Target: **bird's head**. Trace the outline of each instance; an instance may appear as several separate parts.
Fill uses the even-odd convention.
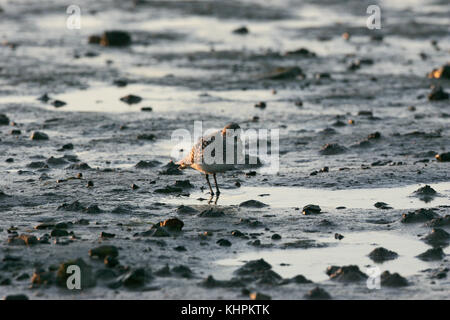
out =
[[[236,123],[233,122],[228,124],[222,129],[222,136],[223,136],[227,135],[227,131],[230,130],[232,132],[241,129],[239,125]]]

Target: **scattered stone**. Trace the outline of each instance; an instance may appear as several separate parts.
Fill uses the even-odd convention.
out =
[[[9,125],[10,123],[10,119],[4,114],[0,114],[0,125]]]
[[[152,161],[139,161],[135,166],[135,168],[140,169],[144,169],[153,168],[159,166],[161,164],[160,162],[155,160],[150,160]]]
[[[166,165],[164,166],[162,171],[158,172],[162,175],[181,175],[182,173],[181,169],[180,171],[178,164],[177,166],[173,161],[171,161]]]
[[[277,234],[273,234],[271,238],[273,240],[280,240],[282,238],[281,235]]]
[[[115,46],[120,47],[127,46],[131,44],[131,37],[128,32],[124,31],[114,30],[110,31],[105,31],[101,37],[97,35],[90,36],[88,42],[91,44],[99,44],[103,46]]]
[[[116,214],[131,214],[132,212],[132,207],[131,207],[128,205],[120,205],[116,207],[111,211],[111,213]]]
[[[315,57],[316,55],[315,53],[305,48],[299,48],[299,49],[291,51],[288,51],[284,54],[288,56],[294,55],[297,56],[311,57]]]
[[[381,138],[381,134],[378,132],[374,132],[376,133],[372,133],[368,135],[367,139],[370,140],[374,140],[379,139]]]
[[[249,31],[247,27],[245,26],[241,26],[243,27],[240,27],[232,31],[232,33],[241,35],[245,35],[249,33]]]
[[[59,108],[64,106],[65,104],[66,106],[66,102],[59,100],[53,100],[51,104],[56,108]]]
[[[449,94],[443,90],[441,86],[437,85],[434,85],[430,88],[432,89],[430,93],[428,95],[428,100],[432,101],[436,101],[445,100],[449,99]]]
[[[200,283],[200,286],[202,286],[206,288],[224,288],[243,287],[244,283],[238,279],[233,278],[233,279],[227,281],[225,280],[216,280],[213,276],[209,275],[205,280]]]
[[[64,145],[59,149],[57,151],[61,152],[63,151],[72,150],[74,149],[74,145],[71,143],[69,143]]]
[[[420,259],[424,261],[432,261],[441,260],[445,257],[445,253],[444,253],[442,248],[441,247],[437,247],[435,248],[431,248],[417,256]]]
[[[434,247],[441,246],[446,246],[450,240],[450,234],[445,231],[445,230],[439,228],[435,228],[433,229],[432,229],[431,233],[424,237],[423,240]]]
[[[230,247],[232,245],[231,242],[226,239],[220,239],[216,242],[219,246]]]
[[[366,116],[371,117],[373,116],[373,112],[369,110],[361,110],[359,111],[358,111],[357,115],[360,116]],[[378,134],[380,133],[378,132],[377,132]]]
[[[35,270],[31,279],[32,288],[33,287],[43,285],[50,285],[54,283],[55,281],[55,275],[53,272],[44,270],[39,268]]]
[[[91,35],[90,37],[89,35],[88,42],[90,44],[95,44],[99,45],[101,41],[101,37],[97,35]]]
[[[33,169],[47,169],[49,168],[47,164],[45,162],[39,161],[35,161],[37,162],[32,162],[27,165],[28,168]]]
[[[143,236],[162,237],[170,237],[171,235],[167,230],[167,229],[162,227],[158,225],[154,225],[150,230],[137,234],[138,235]]]
[[[298,107],[302,107],[303,105],[303,101],[299,99],[295,100],[294,104]],[[332,130],[334,129],[328,128]]]
[[[48,234],[44,234],[44,235],[38,238],[39,243],[42,244],[50,244],[50,236]]]
[[[104,263],[106,267],[112,268],[117,267],[115,266],[119,265],[119,261],[118,261],[117,257],[107,256],[104,259]]]
[[[437,154],[436,153],[435,158],[438,160],[436,161],[443,162],[450,162],[450,152],[445,153]]]
[[[344,32],[342,35],[342,37],[343,39],[348,41],[349,39],[350,41],[350,37],[351,37],[349,32]]]
[[[398,257],[398,253],[389,250],[382,247],[379,247],[375,249],[369,254],[369,256],[373,261],[377,263],[381,263],[385,261],[396,259]]]
[[[117,247],[110,245],[103,245],[89,250],[89,255],[92,257],[97,257],[103,260],[104,259],[108,256],[113,257],[117,257],[119,253]]]
[[[428,75],[428,78],[435,79],[450,79],[450,64],[447,64],[437,69],[433,69]]]
[[[75,224],[84,225],[89,225],[89,220],[85,219],[81,219],[77,221],[76,220]]]
[[[249,296],[251,300],[271,300],[271,297],[268,295],[258,292],[253,292],[252,294],[251,292]]]
[[[173,267],[171,271],[171,273],[173,273],[177,275],[178,276],[185,278],[191,278],[193,274],[193,273],[189,267],[182,265],[178,265],[180,266]]]
[[[51,223],[43,223],[36,225],[34,228],[34,229],[39,230],[53,229],[55,226],[55,224]]]
[[[295,276],[288,281],[291,282],[298,284],[306,284],[311,283],[313,282],[302,275],[297,275]]]
[[[117,277],[117,273],[113,270],[110,268],[101,268],[103,269],[98,269],[95,273],[95,278],[98,280],[104,281],[105,280],[109,280],[113,279]],[[108,256],[107,258],[109,258]]]
[[[64,222],[60,222],[56,224],[55,225],[54,227],[58,229],[65,229],[70,228],[68,227],[74,223],[71,222],[67,222],[69,223]]]
[[[189,189],[194,187],[190,182],[189,180],[176,180],[175,183],[175,187],[177,187],[185,189]]]
[[[239,207],[261,208],[265,207],[269,206],[268,205],[256,200],[247,200],[249,201],[245,201],[239,204]]]
[[[331,299],[331,295],[326,291],[323,289],[319,287],[315,287],[315,288],[311,290],[306,294],[305,293],[305,298],[312,300],[327,300]]]
[[[128,81],[125,79],[117,79],[113,81],[113,84],[117,86],[118,87],[124,87],[128,85]]]
[[[143,112],[151,112],[154,110],[150,107],[142,107],[141,110]]]
[[[161,227],[164,227],[171,231],[181,231],[185,223],[177,218],[171,218],[159,223]]]
[[[52,156],[53,157],[48,158],[46,161],[47,164],[50,165],[54,166],[63,165],[67,164],[67,161],[63,158],[65,157],[56,158]]]
[[[245,276],[258,274],[268,270],[271,270],[272,266],[264,260],[262,259],[258,259],[260,260],[253,260],[248,262],[234,272],[238,275]]]
[[[420,188],[412,193],[416,196],[421,200],[425,202],[429,202],[432,201],[437,194],[437,192],[432,188],[428,185],[424,185],[426,186]]]
[[[403,277],[397,273],[392,274],[388,271],[384,271],[381,275],[381,286],[395,287],[399,287],[408,286],[408,281]]]
[[[100,237],[103,238],[107,239],[110,238],[114,238],[115,236],[115,234],[105,232],[101,232]]]
[[[377,202],[373,205],[377,208],[380,209],[384,209],[384,210],[388,209],[392,209],[392,207],[390,207],[387,203],[381,202]]]
[[[175,193],[179,193],[183,192],[183,189],[178,187],[170,186],[166,186],[166,187],[158,189],[157,188],[154,192],[156,193],[165,194]]]
[[[449,270],[448,268],[439,268],[434,270],[430,278],[435,279],[443,279],[447,277],[447,274]]]
[[[31,140],[41,141],[44,140],[48,140],[49,138],[47,134],[37,131],[33,131],[30,137]]]
[[[198,212],[199,211],[189,206],[182,205],[177,208],[177,212],[180,214],[197,214]]]
[[[331,280],[348,283],[349,282],[357,282],[365,280],[369,277],[368,276],[359,270],[358,266],[354,265],[348,265],[350,266],[337,267],[333,266],[328,268],[327,270],[327,274],[328,274]]]
[[[0,286],[8,286],[12,284],[12,280],[9,278],[0,278]]]
[[[441,227],[450,226],[450,215],[446,215],[445,217],[434,218],[426,223],[426,226],[433,227]]]
[[[433,188],[428,185],[425,185],[425,186],[418,189],[419,190],[414,191],[414,194],[419,195],[434,195],[438,193],[433,189]]]
[[[314,75],[315,79],[331,79],[331,75],[329,73],[325,73],[324,72],[320,73],[317,73]]]
[[[245,234],[238,230],[234,230],[231,232],[232,236],[237,237],[245,237]]]
[[[137,269],[129,272],[122,277],[120,281],[126,287],[131,289],[135,289],[143,286],[147,283],[146,282],[152,279],[152,276],[143,268],[139,268]]]
[[[277,68],[270,73],[264,76],[264,78],[272,80],[286,80],[300,78],[304,78],[305,76],[303,73],[302,69],[298,67],[279,67],[281,68]]]
[[[213,207],[211,207],[211,208],[203,210],[199,215],[201,217],[212,218],[216,218],[225,216],[225,214],[223,211]]]
[[[23,234],[18,237],[18,238],[23,241],[24,244],[30,246],[30,245],[34,245],[38,243],[38,241],[36,237],[32,235],[27,234]]]
[[[166,264],[164,267],[156,271],[154,274],[161,277],[167,277],[172,275],[172,274],[168,265]]]
[[[43,102],[43,103],[47,103],[50,99],[51,101],[51,99],[48,94],[49,93],[44,93],[43,95],[37,98],[37,100]]]
[[[262,101],[254,105],[255,108],[264,109],[266,108],[266,103]]]
[[[125,96],[121,98],[120,97],[120,101],[124,102],[130,105],[135,104],[136,104],[142,101],[142,98],[138,96],[130,94],[130,95]]]
[[[335,226],[335,223],[332,222],[326,219],[323,219],[317,223],[318,226],[323,227],[328,227]]]
[[[18,300],[29,300],[28,296],[27,296],[24,294],[14,294],[12,295],[8,295],[3,298],[3,300],[7,300],[11,301]]]
[[[79,162],[71,165],[66,168],[68,170],[90,170],[91,168],[87,163],[83,162]]]
[[[334,237],[336,238],[334,239],[341,240],[345,237],[341,234],[337,233],[335,233]]]
[[[432,209],[426,209],[422,208],[417,210],[413,212],[409,212],[406,214],[402,214],[401,222],[404,223],[414,223],[425,222],[439,217],[439,215],[435,213]]]
[[[69,234],[66,230],[60,229],[55,229],[53,230],[52,230],[50,235],[52,236],[50,237],[61,237],[68,236]]]
[[[140,188],[139,186],[133,183],[131,186],[132,190],[136,190]]]
[[[346,148],[335,143],[331,143],[333,144],[328,144],[324,145],[320,151],[318,152],[322,155],[335,155],[344,153],[348,150]]]
[[[321,211],[321,210],[320,206],[311,204],[307,204],[309,205],[304,206],[302,212],[305,215],[315,214],[319,214]]]

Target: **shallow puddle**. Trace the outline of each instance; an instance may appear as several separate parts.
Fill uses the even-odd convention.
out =
[[[391,272],[397,272],[404,276],[411,276],[425,269],[437,266],[440,262],[425,262],[414,257],[431,248],[416,238],[404,235],[400,236],[392,232],[366,232],[346,234],[343,240],[326,243],[330,246],[323,248],[266,250],[254,251],[238,255],[233,258],[215,261],[219,265],[226,268],[219,273],[213,275],[219,279],[226,279],[232,276],[232,272],[248,261],[262,258],[272,265],[274,271],[278,273],[284,278],[293,277],[300,274],[315,282],[327,280],[328,278],[325,271],[328,266],[358,265],[362,272],[371,273],[366,269],[377,266],[380,272],[387,270]],[[367,255],[374,249],[380,246],[398,253],[399,258],[379,264],[374,263]],[[444,252],[449,253],[448,247]]]
[[[414,196],[412,196],[414,191],[423,186],[419,184],[392,188],[368,188],[337,190],[315,189],[296,187],[242,187],[238,189],[228,190],[223,190],[218,200],[217,204],[222,205],[238,205],[242,202],[252,199],[260,201],[273,207],[283,208],[284,207],[302,207],[308,204],[317,204],[324,208],[334,208],[341,206],[348,208],[371,209],[375,209],[374,204],[377,202],[384,202],[394,209],[410,209],[428,207],[433,207],[441,205],[450,205],[450,183],[446,182],[430,185],[440,194],[429,202],[425,202]],[[206,193],[194,192],[188,197],[165,199],[170,203],[189,205],[202,203],[197,199],[208,197]]]

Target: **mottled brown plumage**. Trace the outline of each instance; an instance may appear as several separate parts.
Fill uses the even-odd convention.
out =
[[[216,193],[221,194],[217,182],[216,173],[219,173],[234,169],[237,160],[239,149],[238,145],[240,140],[238,136],[233,136],[234,132],[240,129],[239,125],[235,123],[230,123],[222,129],[211,134],[203,137],[193,146],[188,156],[179,162],[180,169],[191,168],[201,172],[205,173],[207,182],[210,189],[211,195],[214,195],[209,179],[209,174],[212,174],[214,178],[216,189]],[[209,154],[205,155],[208,146],[215,142],[223,142],[223,158],[221,164],[220,159],[216,153],[214,146],[211,146],[211,154],[210,152],[211,159],[208,158]],[[234,155],[232,163],[227,163],[227,150],[230,152],[231,147]],[[217,139],[224,139],[222,140],[215,140]]]

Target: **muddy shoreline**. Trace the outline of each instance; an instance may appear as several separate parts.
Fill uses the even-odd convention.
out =
[[[449,266],[450,162],[435,157],[450,152],[450,100],[430,98],[432,84],[450,93],[450,79],[427,77],[430,72],[449,63],[449,10],[444,1],[426,1],[418,6],[409,1],[377,2],[382,7],[383,29],[371,31],[365,27],[365,7],[357,0],[344,6],[338,1],[281,1],[274,5],[259,1],[198,2],[194,1],[81,1],[82,29],[67,30],[65,7],[56,1],[0,3],[0,124],[0,297],[22,293],[31,299],[250,299],[252,292],[268,295],[273,299],[449,299]],[[178,172],[171,167],[172,133],[178,129],[192,130],[199,119],[205,128],[220,128],[233,120],[246,129],[280,129],[280,169],[274,176],[250,168],[228,172],[219,177],[222,193],[216,204],[210,203],[204,176],[192,170]],[[130,44],[120,47],[88,43],[90,35],[101,35],[107,30],[121,30],[130,35]],[[83,265],[84,289],[79,292],[65,289],[63,271],[73,261]],[[368,255],[379,246],[397,253],[394,259],[382,263],[371,260]],[[366,283],[370,266],[387,272],[381,276],[381,289],[369,289]],[[438,194],[418,193],[413,192],[429,184]],[[92,249],[100,247],[108,253],[92,254]],[[320,206],[320,211],[303,208],[311,204]],[[326,268],[357,265],[353,268]]]

